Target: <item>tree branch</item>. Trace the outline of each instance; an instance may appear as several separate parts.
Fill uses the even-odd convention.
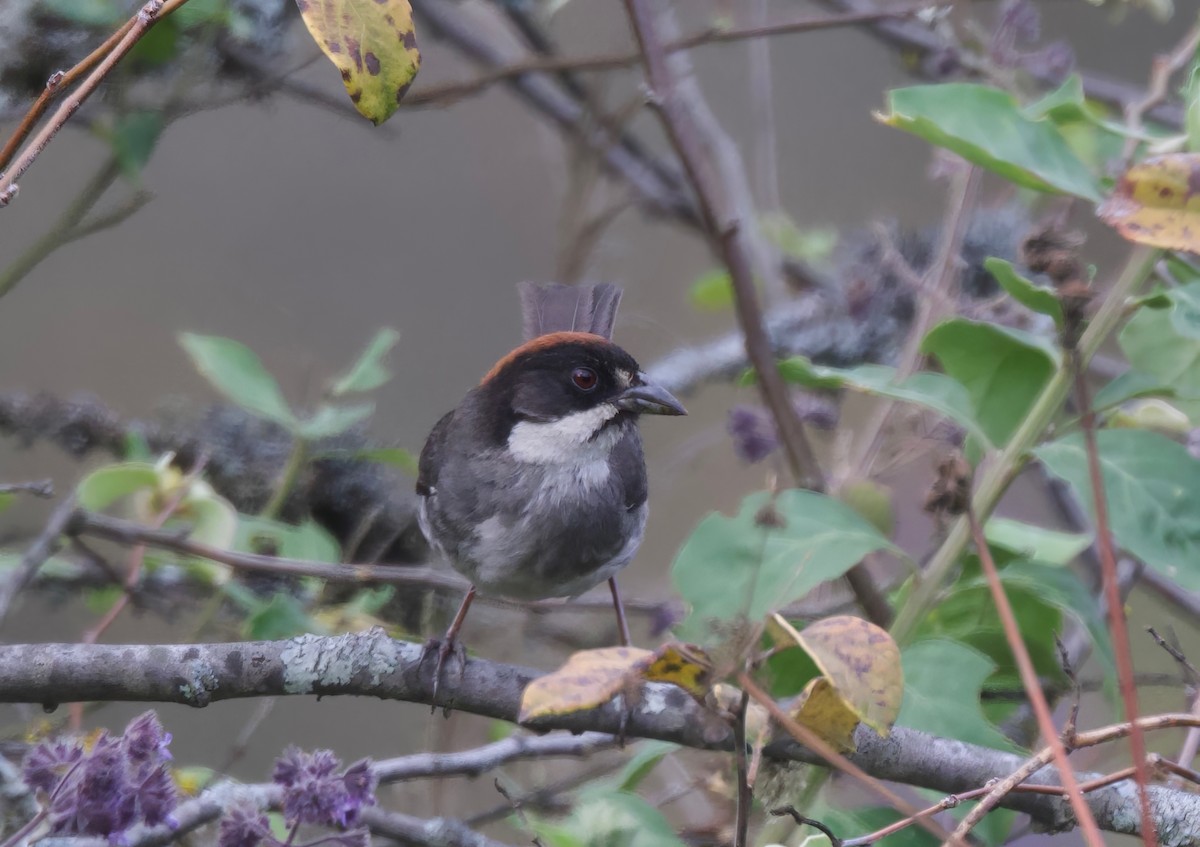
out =
[[[744,332],[747,355],[755,365],[764,401],[774,416],[793,475],[800,486],[820,491],[824,488],[823,475],[783,381],[778,372],[761,313],[754,276],[760,276],[768,290],[780,290],[778,267],[766,258],[765,241],[754,220],[754,205],[737,149],[715,119],[703,97],[685,53],[666,53],[664,46],[677,24],[664,6],[653,9],[645,0],[627,0],[626,5],[643,57],[651,100],[657,107],[663,123],[696,192],[710,239],[716,244],[730,273],[738,318]]]
[[[539,674],[529,669],[471,658],[459,674],[445,674],[436,699],[432,698],[433,662],[422,662],[423,646],[389,639],[380,629],[364,633],[330,637],[302,636],[288,641],[190,645],[101,645],[47,644],[0,646],[0,701],[46,704],[85,700],[169,702],[200,706],[227,699],[297,695],[356,695],[446,706],[474,714],[515,722],[524,687]],[[897,727],[886,740],[862,728],[856,738],[859,751],[847,757],[873,777],[953,793],[971,790],[1019,769],[1024,757]],[[731,727],[673,685],[646,684],[628,710],[613,702],[593,710],[541,720],[533,728],[615,734],[623,728],[627,738],[654,738],[700,749],[732,749]],[[1155,786],[1149,792],[1159,824],[1160,844],[1200,847],[1200,796]],[[1089,793],[1087,800],[1101,828],[1114,832],[1135,833],[1138,819],[1136,793],[1128,782]],[[1032,815],[1042,825],[1059,828],[1072,825],[1069,807],[1063,797],[1023,794],[1006,797],[1003,804]],[[769,745],[767,758],[822,764],[811,752],[787,740]],[[1145,729],[1200,724],[1200,719],[1186,714],[1142,719]],[[1030,781],[1053,785],[1053,773],[1043,769]],[[1118,737],[1120,728],[1090,738],[1092,744]],[[1089,733],[1080,734],[1081,745],[1089,742]]]

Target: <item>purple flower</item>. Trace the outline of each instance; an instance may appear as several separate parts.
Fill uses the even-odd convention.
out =
[[[362,759],[350,766],[343,775],[343,781],[347,793],[348,803],[344,812],[347,824],[356,822],[361,808],[365,806],[372,806],[376,804],[375,792],[378,782],[378,777],[371,766],[370,760]]]
[[[28,754],[23,768],[29,786],[49,794],[48,816],[54,834],[107,837],[112,843],[122,843],[127,830],[140,820],[152,825],[173,822],[171,815],[177,804],[177,795],[168,765],[170,735],[164,732],[156,716],[151,711],[130,722],[123,737],[115,738],[103,732],[88,751],[78,740],[43,741]]]
[[[167,748],[172,739],[172,734],[165,732],[155,712],[148,711],[130,721],[125,731],[123,739],[130,760],[134,762],[162,762],[169,761],[173,758]]]
[[[270,835],[269,819],[256,807],[247,803],[241,803],[231,807],[226,813],[220,824],[218,835],[218,847],[256,847]]]
[[[351,766],[342,776],[337,774],[341,763],[331,751],[323,750],[307,753],[294,746],[286,749],[276,764],[273,775],[274,782],[284,788],[283,810],[286,819],[292,823],[347,826],[356,822],[361,807],[375,804],[374,791],[376,779],[366,759]]]
[[[113,841],[136,821],[136,795],[129,777],[129,763],[119,741],[107,736],[101,736],[82,764],[72,790],[60,792],[51,808],[52,829],[57,833],[63,834],[104,836]]]
[[[23,765],[24,779],[31,788],[51,794],[65,774],[84,756],[81,744],[75,739],[63,740],[44,740],[32,748],[27,755]]]
[[[731,409],[728,417],[727,428],[733,440],[734,448],[737,455],[745,461],[752,464],[763,460],[778,448],[778,439],[774,423],[762,409],[743,405],[739,405]]]
[[[166,763],[143,769],[138,775],[139,783],[136,789],[136,797],[139,814],[146,824],[153,826],[165,823],[174,829],[178,825],[172,814],[178,804],[178,796],[175,783]]]

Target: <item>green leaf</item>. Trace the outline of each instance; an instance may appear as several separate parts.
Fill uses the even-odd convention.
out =
[[[1093,409],[1098,411],[1113,408],[1134,399],[1149,397],[1175,397],[1177,392],[1152,375],[1131,369],[1119,375],[1100,389],[1092,400]]]
[[[114,154],[126,178],[136,179],[151,156],[164,127],[164,122],[160,113],[152,111],[135,111],[121,116],[112,130],[111,142]]]
[[[315,624],[298,600],[285,592],[276,592],[271,599],[249,614],[243,624],[243,635],[247,640],[262,641],[278,640],[313,631]]]
[[[190,0],[186,4],[177,9],[168,20],[175,20],[182,29],[189,29],[206,24],[227,25],[230,21],[231,14],[228,0]]]
[[[1020,676],[990,589],[982,576],[978,556],[971,555],[964,558],[962,576],[951,588],[947,595],[921,624],[915,639],[945,638],[977,650],[990,659],[994,666],[989,681],[993,685],[1021,686]],[[1062,671],[1053,635],[1062,630],[1063,612],[1059,605],[1050,601],[1024,583],[1003,583],[1011,604],[1018,627],[1038,674],[1061,679]],[[1002,578],[1010,557],[1001,549],[995,557]],[[1011,708],[1005,703],[1001,709],[989,708],[984,712],[989,714]]]
[[[418,459],[411,451],[401,448],[377,448],[355,452],[354,457],[367,461],[390,465],[399,469],[412,476],[416,476],[418,472]]]
[[[843,369],[813,365],[805,357],[792,357],[780,363],[780,373],[787,381],[818,389],[846,387],[867,394],[913,403],[933,410],[951,419],[985,442],[989,443],[984,430],[973,414],[970,396],[961,383],[946,375],[927,371],[916,373],[900,383],[895,382],[895,368],[879,365],[862,365],[847,369]]]
[[[70,22],[83,26],[108,28],[120,23],[125,17],[122,10],[114,0],[42,0],[41,4],[44,9]]]
[[[636,747],[633,754],[625,763],[619,772],[612,777],[608,784],[614,790],[633,793],[666,756],[679,749],[678,745],[666,742],[652,740],[639,743]]]
[[[85,590],[83,593],[85,604],[90,612],[96,615],[103,615],[108,612],[124,593],[124,588],[118,584]]]
[[[1194,421],[1200,421],[1200,339],[1180,336],[1169,310],[1141,308],[1119,334],[1119,343],[1132,368],[1148,374],[1176,392],[1174,404]]]
[[[180,335],[180,342],[198,370],[220,394],[248,412],[279,424],[293,433],[299,423],[287,404],[275,379],[266,371],[258,357],[250,349],[231,339],[187,333]]]
[[[360,113],[378,126],[392,115],[417,74],[420,62],[409,0],[304,0],[298,5],[305,24],[317,45],[341,73],[348,95]]]
[[[684,842],[676,835],[672,826],[660,812],[640,797],[626,792],[605,790],[601,791],[583,791],[567,821],[552,824],[534,819],[534,830],[553,847],[684,847]]]
[[[152,489],[158,485],[160,473],[158,468],[153,464],[138,462],[131,462],[102,467],[87,475],[79,484],[76,491],[80,507],[92,511],[100,511],[122,498],[141,490]]]
[[[706,625],[710,620],[731,621],[743,616],[757,624],[768,614],[804,596],[821,583],[839,577],[869,553],[892,546],[875,528],[849,507],[829,497],[808,491],[788,490],[773,498],[769,492],[758,492],[744,499],[735,518],[713,513],[706,517],[683,545],[672,566],[672,583],[692,608],[691,616],[679,627],[685,638],[698,640],[709,634]]]
[[[2,513],[10,507],[16,500],[16,494],[9,492],[0,493],[0,513]]]
[[[298,423],[295,430],[297,437],[311,441],[339,435],[358,423],[369,418],[374,412],[376,406],[372,403],[349,405],[322,405],[312,417]]]
[[[192,526],[189,539],[226,550],[233,542],[237,532],[239,517],[237,512],[229,502],[217,496],[189,499],[186,505],[187,516]]]
[[[331,392],[335,397],[349,393],[370,391],[383,385],[391,378],[391,373],[383,366],[383,360],[399,340],[401,334],[392,328],[384,328],[378,332],[349,371],[337,380],[331,388]]]
[[[1170,299],[1172,304],[1170,310],[1172,325],[1177,333],[1182,337],[1192,339],[1200,339],[1200,282],[1196,282],[1177,288],[1168,290],[1167,295]]]
[[[839,233],[835,227],[817,227],[801,229],[785,211],[765,212],[760,217],[760,226],[765,236],[784,254],[806,262],[817,263],[829,261],[839,241]]]
[[[1072,194],[1097,202],[1101,197],[1092,174],[1075,155],[1058,129],[1049,120],[1031,120],[1023,115],[1016,100],[1006,92],[986,86],[966,83],[943,83],[899,89],[889,93],[889,114],[876,116],[885,124],[913,133],[1021,186],[1044,192]]]
[[[693,282],[689,290],[689,297],[694,307],[703,311],[719,312],[730,309],[734,301],[732,281],[728,271],[721,269],[713,269],[703,274]]]
[[[1187,590],[1200,591],[1200,463],[1181,445],[1151,431],[1130,430],[1101,430],[1097,435],[1102,476],[1105,486],[1111,529],[1121,547]],[[1038,447],[1034,452],[1051,472],[1069,482],[1093,517],[1093,500],[1083,439],[1079,434]]]
[[[127,60],[141,66],[158,67],[174,59],[177,53],[180,29],[175,14],[160,22],[143,35],[129,52]]]
[[[1068,568],[1021,558],[1006,563],[1000,571],[1002,583],[1006,586],[1023,587],[1027,593],[1073,617],[1087,629],[1095,647],[1097,655],[1105,667],[1105,680],[1116,680],[1115,656],[1107,622],[1095,599],[1076,573]],[[984,581],[979,576],[980,585]]]
[[[296,526],[264,518],[242,515],[234,543],[234,549],[246,552],[296,559],[332,563],[340,562],[340,551],[336,540],[324,529],[311,520]]]
[[[980,694],[984,682],[993,672],[995,665],[988,657],[966,645],[945,639],[931,639],[917,642],[906,648],[901,655],[906,689],[897,724],[937,735],[1004,750],[1014,750],[1014,745],[984,717],[980,703]]]
[[[934,355],[947,373],[966,387],[974,409],[974,415],[992,443],[1002,446],[1025,417],[1058,365],[1058,353],[1041,338],[1014,329],[954,317],[934,327],[922,342],[922,351]]]
[[[998,546],[1024,557],[1058,565],[1066,564],[1072,561],[1090,545],[1092,538],[1090,534],[1079,534],[1056,531],[1001,517],[991,517],[983,530],[989,545]]]
[[[1037,285],[1019,274],[1010,262],[993,257],[987,259],[984,264],[987,271],[991,273],[1004,290],[1017,301],[1032,311],[1052,317],[1057,327],[1062,328],[1063,316],[1061,304],[1053,290],[1047,287]]]

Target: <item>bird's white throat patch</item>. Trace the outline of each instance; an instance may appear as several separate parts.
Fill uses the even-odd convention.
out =
[[[607,462],[610,452],[622,435],[621,428],[617,426],[601,429],[621,411],[613,404],[605,403],[593,408],[570,414],[556,421],[544,422],[521,421],[514,426],[509,436],[508,447],[512,456],[520,461],[541,465],[592,466],[598,465],[596,472],[603,468],[603,476],[607,478]]]

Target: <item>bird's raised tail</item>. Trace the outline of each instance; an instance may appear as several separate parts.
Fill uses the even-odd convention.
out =
[[[590,332],[610,340],[622,293],[618,286],[607,283],[574,286],[557,283],[542,284],[522,281],[518,286],[522,310],[522,323],[524,336],[527,341],[548,333],[566,331]]]

